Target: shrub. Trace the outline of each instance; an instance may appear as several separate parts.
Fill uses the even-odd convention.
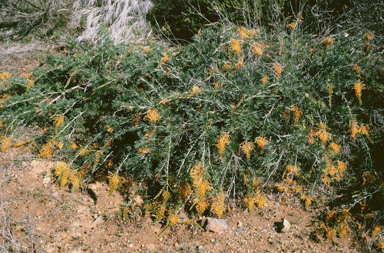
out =
[[[266,203],[265,192],[275,191],[294,194],[301,198],[306,208],[316,203],[314,196],[337,193],[336,189],[346,189],[350,197],[343,201],[347,205],[362,198],[383,203],[383,171],[375,165],[371,154],[383,149],[377,145],[383,138],[383,57],[365,31],[353,36],[345,37],[343,33],[325,37],[305,34],[298,19],[279,27],[275,33],[267,33],[263,28],[217,26],[203,30],[194,37],[194,42],[186,46],[166,47],[160,43],[151,42],[134,45],[115,44],[106,35],[101,44],[82,43],[70,39],[64,52],[49,55],[45,64],[35,69],[29,79],[15,76],[2,79],[0,88],[1,104],[2,139],[5,147],[15,130],[33,124],[44,130],[34,138],[40,157],[49,157],[63,152],[65,166],[75,177],[77,186],[83,184],[77,180],[87,181],[102,177],[110,179],[111,192],[128,180],[133,180],[147,200],[145,208],[157,219],[175,223],[175,216],[186,204],[199,216],[211,211],[221,217],[228,199],[242,199],[251,210],[254,204],[261,208]]]

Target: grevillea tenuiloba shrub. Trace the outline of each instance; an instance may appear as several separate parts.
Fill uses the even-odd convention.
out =
[[[239,200],[251,209],[255,206],[261,208],[267,203],[266,192],[272,191],[297,195],[306,207],[313,205],[321,192],[335,193],[334,187],[357,190],[361,196],[379,196],[383,177],[371,156],[377,142],[383,137],[383,57],[376,49],[374,41],[361,33],[346,38],[342,33],[324,37],[305,34],[298,21],[295,25],[283,25],[274,33],[266,34],[263,28],[227,27],[213,27],[201,31],[190,45],[173,47],[153,42],[136,45],[115,44],[109,39],[98,45],[68,41],[65,53],[49,54],[44,65],[35,69],[32,80],[21,77],[4,75],[0,81],[1,150],[6,151],[11,144],[15,130],[33,125],[43,129],[33,139],[39,156],[48,158],[60,153],[65,155],[57,173],[61,185],[70,185],[80,190],[84,182],[104,176],[111,187],[111,193],[124,185],[124,180],[131,179],[147,201],[145,207],[157,219],[173,224],[178,223],[177,214],[186,206],[199,216],[211,212],[222,217],[228,200]],[[367,40],[371,43],[369,51],[365,50]]]

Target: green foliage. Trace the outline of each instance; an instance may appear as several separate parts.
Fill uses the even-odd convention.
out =
[[[149,19],[151,23],[155,26],[159,25],[163,34],[172,39],[190,40],[200,29],[204,29],[208,23],[209,24],[226,20],[235,24],[241,25],[248,24],[254,24],[263,19],[263,24],[269,24],[275,15],[272,10],[275,6],[280,12],[284,12],[287,6],[286,0],[269,1],[271,0],[220,0],[222,1],[214,0],[153,0],[155,6]]]
[[[130,178],[140,183],[147,200],[147,210],[151,210],[157,219],[163,219],[167,215],[174,215],[181,205],[188,203],[200,215],[207,211],[210,204],[216,200],[214,210],[222,211],[220,191],[230,198],[246,197],[248,202],[255,196],[251,203],[259,201],[261,206],[265,199],[259,192],[275,189],[300,195],[303,187],[306,195],[335,194],[334,187],[369,195],[382,204],[383,170],[375,165],[374,152],[382,152],[382,146],[377,146],[383,138],[383,59],[369,34],[363,32],[349,37],[339,34],[324,38],[304,33],[297,18],[287,27],[282,25],[273,33],[250,28],[220,26],[203,30],[194,37],[194,42],[186,46],[166,47],[161,42],[127,46],[123,44],[115,45],[105,36],[101,44],[78,43],[73,40],[68,41],[65,51],[49,55],[45,64],[34,70],[33,86],[21,76],[3,79],[0,87],[1,105],[0,119],[3,123],[3,138],[12,137],[13,130],[34,124],[45,131],[34,140],[41,146],[40,157],[48,157],[59,150],[65,153],[66,162],[73,168],[83,170],[87,179],[109,174],[110,181],[116,174],[114,188],[118,186],[120,178]]]

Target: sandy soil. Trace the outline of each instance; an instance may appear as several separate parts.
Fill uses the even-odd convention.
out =
[[[139,212],[123,221],[122,214],[124,199],[117,191],[108,198],[108,185],[100,182],[89,184],[86,191],[74,193],[69,191],[67,187],[60,189],[51,175],[55,162],[38,159],[22,148],[14,148],[0,154],[0,252],[166,252],[356,252],[360,251],[351,234],[343,238],[326,239],[316,231],[316,210],[305,210],[298,204],[286,203],[281,200],[269,200],[267,207],[249,212],[239,208],[224,216],[229,228],[220,234],[203,231],[194,225],[179,224],[164,232],[161,224],[153,222],[148,215],[142,216]],[[280,222],[282,218],[288,219],[292,226],[288,233],[278,233],[274,227],[274,222]]]

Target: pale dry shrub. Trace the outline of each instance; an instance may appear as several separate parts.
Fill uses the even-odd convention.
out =
[[[146,20],[146,14],[150,11],[153,6],[152,2],[149,0],[104,0],[100,1],[92,0],[88,1],[84,0],[77,0],[73,6],[76,11],[75,18],[72,20],[77,27],[81,23],[82,18],[86,18],[85,30],[78,38],[79,41],[84,40],[89,40],[95,42],[101,41],[100,32],[103,26],[107,29],[110,36],[115,44],[122,43],[127,43],[135,41],[140,41],[147,38],[151,32]]]

